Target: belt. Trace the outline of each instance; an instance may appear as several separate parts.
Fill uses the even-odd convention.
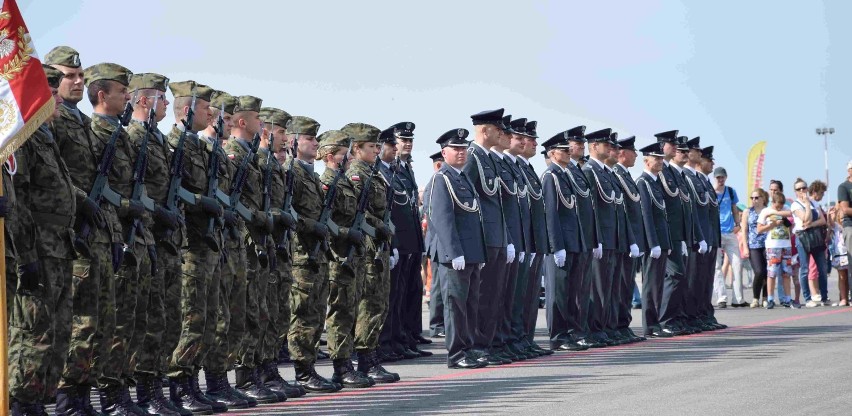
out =
[[[42,222],[69,228],[73,227],[74,223],[75,217],[66,215],[38,212],[30,212],[35,222]]]

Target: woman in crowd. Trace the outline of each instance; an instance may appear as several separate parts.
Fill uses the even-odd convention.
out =
[[[817,206],[821,213],[826,219],[827,233],[824,269],[826,274],[821,279],[812,255],[808,267],[808,277],[809,281],[817,281],[820,294],[822,298],[822,306],[830,306],[831,304],[827,296],[827,275],[831,269],[831,258],[828,247],[830,241],[831,233],[830,221],[826,213],[819,204],[822,200],[827,189],[826,183],[816,180],[809,185],[808,190],[809,196],[811,200],[817,203]]]
[[[849,290],[848,273],[848,256],[843,233],[842,221],[843,217],[837,213],[836,209],[833,207],[829,210],[828,217],[831,226],[829,233],[831,240],[830,248],[831,260],[831,266],[837,270],[838,274],[838,280],[839,302],[831,306],[849,306],[849,298],[848,294]]]
[[[746,231],[748,251],[746,251],[749,262],[754,273],[754,278],[752,286],[753,294],[754,299],[751,304],[751,308],[755,308],[761,305],[761,299],[767,299],[767,289],[766,285],[767,263],[765,249],[766,232],[758,232],[758,218],[762,210],[765,208],[768,201],[768,193],[761,188],[757,188],[751,194],[751,206],[748,210],[747,215],[742,215],[741,224],[741,229]]]
[[[803,296],[807,307],[816,307],[822,304],[823,299],[827,299],[827,288],[818,286],[817,282],[826,281],[826,263],[825,242],[821,247],[814,237],[820,235],[816,231],[820,227],[826,228],[826,219],[816,202],[809,197],[807,182],[800,178],[795,181],[794,188],[796,195],[796,200],[790,205],[795,224],[793,232],[797,235],[796,245],[800,267],[799,274],[799,279]],[[811,255],[817,268],[817,278],[809,281],[809,262]],[[803,242],[803,237],[809,241]],[[806,247],[810,241],[810,247]]]
[[[764,243],[765,247],[766,267],[768,280],[767,285],[768,294],[766,308],[771,309],[775,307],[775,299],[776,285],[780,277],[785,294],[790,294],[789,278],[792,272],[791,262],[792,250],[790,226],[791,224],[787,218],[780,213],[784,210],[785,196],[780,192],[776,192],[771,195],[772,206],[762,209],[757,220],[757,232],[766,234]],[[785,295],[780,301],[782,306],[791,307],[791,299],[789,295]]]

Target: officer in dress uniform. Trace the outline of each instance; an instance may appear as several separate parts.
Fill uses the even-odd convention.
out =
[[[642,234],[645,244],[649,248],[648,255],[643,258],[642,265],[643,282],[642,287],[642,304],[643,332],[645,336],[658,337],[672,337],[671,332],[664,332],[660,320],[661,305],[664,299],[664,284],[667,260],[672,250],[664,191],[661,184],[664,179],[660,173],[663,167],[663,150],[662,143],[657,142],[640,149],[643,154],[643,172],[636,182],[640,196],[640,201],[642,208]]]
[[[628,169],[634,166],[636,158],[635,135],[618,141],[614,154],[612,169],[623,193],[628,222],[640,251],[647,255],[649,248],[644,238],[642,223],[642,211],[639,190]],[[642,260],[622,256],[617,265],[618,273],[621,277],[620,288],[620,302],[616,305],[617,329],[623,336],[634,342],[644,340],[644,337],[638,337],[629,327],[632,320],[631,307],[631,300],[635,284],[635,277]]]
[[[577,315],[572,315],[574,299],[571,295],[570,288],[578,283],[570,273],[574,266],[574,262],[579,260],[587,248],[580,220],[577,199],[566,169],[570,162],[570,145],[568,139],[574,133],[570,130],[559,133],[543,143],[544,148],[549,152],[550,159],[553,163],[547,168],[542,176],[542,192],[544,203],[549,251],[552,255],[547,261],[553,261],[555,266],[545,277],[546,312],[551,349],[562,351],[577,351],[587,349],[589,346],[578,344],[572,336],[572,321]]]
[[[468,155],[463,170],[467,178],[474,186],[481,205],[481,212],[484,223],[486,245],[488,249],[487,262],[481,273],[484,278],[475,289],[482,299],[497,299],[506,277],[507,264],[514,261],[515,249],[509,240],[500,192],[501,185],[497,163],[490,148],[497,144],[502,134],[502,124],[503,108],[495,110],[485,111],[470,116],[474,127],[474,141],[468,149]],[[481,303],[473,321],[478,329],[475,333],[474,350],[471,355],[485,362],[496,364],[503,360],[489,359],[487,351],[490,346],[497,323],[495,317],[500,303],[489,301]]]
[[[696,226],[700,228],[703,238],[688,260],[689,265],[688,269],[693,270],[688,280],[689,290],[686,302],[687,325],[702,331],[707,331],[717,329],[700,318],[703,314],[702,307],[708,280],[712,282],[714,275],[708,275],[707,261],[712,261],[715,265],[715,256],[711,259],[709,255],[709,244],[706,240],[711,240],[710,210],[711,188],[707,188],[698,171],[701,163],[701,157],[700,136],[686,141],[687,152],[687,161],[683,166],[684,179],[694,204]]]
[[[445,306],[444,312],[448,355],[448,368],[478,368],[486,366],[487,362],[478,361],[481,355],[474,350],[474,339],[476,331],[476,313],[479,300],[479,279],[483,264],[487,264],[488,252],[480,201],[474,186],[463,169],[469,156],[467,150],[469,142],[465,140],[469,134],[466,129],[455,129],[445,133],[438,139],[445,161],[442,167],[431,179],[427,189],[429,198],[425,200],[427,224],[426,246],[428,255],[435,262]]]
[[[585,136],[590,143],[590,161],[582,168],[587,180],[591,185],[598,227],[601,239],[593,250],[593,257],[590,269],[593,281],[592,300],[589,323],[590,330],[596,339],[609,345],[618,345],[623,343],[622,338],[614,333],[609,326],[611,308],[613,280],[615,275],[615,254],[627,252],[628,248],[631,256],[638,257],[639,252],[634,240],[631,229],[626,225],[626,217],[623,207],[623,197],[609,168],[603,162],[608,158],[611,145],[611,129],[603,129]]]
[[[444,305],[439,278],[437,271],[437,264],[430,259],[427,254],[428,261],[427,263],[431,273],[431,278],[429,308],[430,314],[429,323],[430,321],[430,336],[434,338],[442,338],[446,336],[444,321]],[[433,168],[435,172],[441,169],[445,161],[442,153],[439,151],[429,156],[433,164]],[[427,206],[429,188],[424,190],[423,199],[423,212],[425,213]]]
[[[716,258],[716,254],[721,243],[721,234],[718,201],[714,198],[710,198],[710,236],[704,236],[708,238],[709,254],[711,258]],[[723,329],[728,327],[718,322],[715,317],[715,310],[712,302],[713,292],[713,282],[711,278],[704,290],[704,297],[702,301],[702,315],[705,322],[717,329]],[[705,185],[706,189],[714,189],[709,177],[713,170],[714,166],[713,151],[715,146],[709,146],[702,149],[701,164],[700,172],[702,173],[699,177]],[[707,264],[708,271],[712,276],[715,272],[715,264]]]

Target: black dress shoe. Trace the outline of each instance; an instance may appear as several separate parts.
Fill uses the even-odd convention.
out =
[[[663,329],[659,330],[655,330],[651,332],[650,337],[655,338],[670,338],[674,336],[670,329]]]
[[[412,351],[412,350],[408,348],[404,348],[402,351],[402,355],[404,359],[412,359],[421,357],[421,356],[418,352]]]
[[[442,330],[436,333],[436,334],[431,337],[433,338],[445,338],[446,336],[446,332]]]
[[[582,351],[586,350],[591,347],[574,342],[566,342],[555,349],[558,351]]]
[[[598,342],[595,339],[591,338],[583,338],[579,340],[575,343],[581,346],[585,346],[587,348],[599,348],[604,347],[607,345]]]
[[[471,369],[482,368],[486,366],[482,363],[467,357],[466,357],[461,360],[455,363],[447,366],[449,368],[466,369]]]
[[[546,356],[547,355],[551,355],[555,352],[553,350],[549,349],[542,348],[537,345],[534,344],[532,347],[533,349],[534,350]]]
[[[413,337],[415,341],[419,344],[428,345],[433,343],[433,341],[428,339],[424,337],[420,334],[418,334]]]
[[[490,354],[486,354],[486,355],[479,357],[476,361],[480,363],[483,363],[487,365],[494,366],[503,365],[504,363],[503,359],[501,358],[495,357]]]
[[[411,351],[418,353],[420,356],[421,357],[428,357],[433,356],[433,353],[429,351],[423,350],[420,349],[415,346],[416,347],[411,348],[410,347]]]

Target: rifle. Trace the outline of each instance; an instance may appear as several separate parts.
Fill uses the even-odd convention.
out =
[[[375,239],[375,228],[366,223],[366,212],[368,208],[369,200],[369,193],[373,177],[378,171],[378,167],[381,162],[380,155],[377,155],[369,176],[364,180],[363,187],[359,195],[355,219],[350,229],[354,229],[358,231],[362,231]],[[351,267],[352,259],[355,253],[356,247],[354,244],[349,247],[346,258],[342,263]]]
[[[184,126],[184,130],[180,134],[178,142],[176,146],[173,150],[170,168],[170,179],[169,188],[164,206],[164,208],[175,214],[183,223],[183,219],[178,203],[179,200],[190,205],[195,205],[196,201],[195,195],[191,193],[182,187],[183,161],[185,154],[185,141],[187,133],[192,126],[194,117],[194,109],[196,102],[196,95],[194,92],[186,119],[181,121]],[[159,243],[172,255],[179,255],[179,248],[172,241],[173,230],[166,229],[163,237]]]
[[[271,185],[272,169],[273,163],[277,163],[272,150],[274,143],[274,122],[269,132],[269,136],[267,149],[268,151],[266,163],[264,169],[262,181],[262,209],[270,217],[271,199]],[[268,243],[269,235],[265,234],[261,236],[259,248],[255,247],[258,260],[261,265],[268,264],[270,270],[276,270],[275,258],[274,254],[270,256],[265,249]]]
[[[215,128],[216,136],[213,141],[213,147],[208,159],[207,176],[207,185],[206,196],[214,199],[218,197],[221,192],[218,185],[219,179],[220,153],[222,153],[221,146],[221,140],[223,135],[224,121],[223,117],[224,111],[224,104],[222,104]],[[217,247],[214,251],[218,252],[222,249],[218,245],[216,237],[216,228],[222,219],[212,217],[208,219],[208,227],[203,239],[209,247]],[[228,207],[229,203],[228,198],[218,198],[223,207]]]
[[[156,127],[156,110],[160,94],[156,94],[154,99],[154,103],[149,112],[148,118],[145,124],[146,132],[140,146],[134,166],[133,181],[134,182],[130,199],[142,203],[146,210],[153,212],[155,208],[153,200],[148,197],[144,186],[148,159],[148,149],[149,139]],[[139,231],[142,224],[141,219],[135,218],[132,222],[123,246],[123,255],[129,267],[136,267],[139,263],[133,251],[135,236]],[[165,82],[167,87],[168,81]]]
[[[337,184],[345,172],[345,168],[352,150],[353,141],[350,140],[348,150],[340,164],[331,183],[328,187],[328,191],[326,192],[321,213],[317,222],[328,226],[330,232],[335,236],[339,234],[339,227],[331,219],[333,208],[337,190]],[[328,249],[328,240],[323,240],[317,242],[313,250],[309,255],[309,261],[314,264],[321,248]]]
[[[124,126],[129,124],[132,113],[132,106],[129,100],[119,118],[119,126],[116,127],[103,151],[98,167],[98,172],[94,180],[90,191],[87,197],[93,200],[99,205],[105,200],[111,204],[117,207],[121,206],[121,196],[109,187],[108,180],[109,173],[113,164],[116,148],[116,143]],[[76,236],[73,244],[76,250],[82,254],[87,258],[91,258],[91,251],[88,245],[88,239],[95,224],[84,221],[82,222],[80,231]]]
[[[293,170],[296,157],[298,141],[298,133],[294,138],[291,148],[291,156],[285,176],[285,191],[284,200],[282,206],[282,211],[286,213],[289,212],[294,219],[294,221],[298,221],[298,215],[295,211],[292,206],[295,176]],[[291,255],[289,249],[289,241],[294,230],[291,226],[283,231],[283,232],[276,245],[276,250],[283,253],[287,259]]]
[[[247,222],[251,222],[252,218],[252,211],[239,200],[248,175],[249,164],[253,162],[259,146],[260,140],[260,134],[256,133],[249,147],[249,150],[242,160],[240,165],[237,170],[232,181],[227,204],[224,208],[227,211],[238,214]]]
[[[394,192],[393,183],[400,167],[400,160],[398,155],[395,162],[391,167],[392,174],[388,184],[388,188],[386,192],[386,209],[383,218],[384,225],[389,229],[391,234],[395,233],[395,227],[391,220],[391,211],[393,204]],[[380,245],[377,251],[376,257],[374,258],[374,262],[381,262],[381,255],[388,247],[389,242],[383,241]]]

